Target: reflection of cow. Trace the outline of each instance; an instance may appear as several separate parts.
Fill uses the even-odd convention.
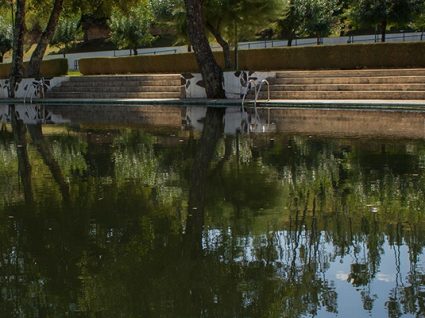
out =
[[[238,131],[247,132],[249,125],[249,120],[247,112],[241,112],[238,107],[230,107],[226,109],[224,120],[224,134],[234,134]],[[202,131],[204,123],[207,107],[187,107],[186,112],[186,125],[191,128],[198,131]]]
[[[69,123],[70,121],[66,119],[62,118],[62,116],[53,114],[49,111],[47,111],[43,105],[16,105],[15,109],[18,119],[22,120],[26,124],[34,124],[43,123],[56,124]],[[0,105],[0,122],[3,123],[10,122],[9,105]]]
[[[253,132],[269,132],[275,130],[275,125],[266,123],[262,123],[259,116],[253,116],[246,111],[245,110],[241,111],[240,107],[227,107],[224,118],[224,134],[234,134],[238,132],[246,133]],[[202,131],[206,112],[206,107],[187,107],[186,112],[186,125],[198,131]]]

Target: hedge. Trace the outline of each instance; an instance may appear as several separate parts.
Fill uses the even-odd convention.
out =
[[[410,43],[389,43],[355,44],[303,47],[271,49],[269,50],[265,49],[257,50],[253,55],[248,51],[241,51],[239,58],[239,63],[244,69],[261,70],[300,69],[345,69],[368,68],[376,68],[425,67],[425,42],[412,42]]]
[[[337,69],[413,67],[425,67],[425,42],[410,42],[408,43],[383,43],[332,45],[305,47],[290,47],[244,50],[239,51],[239,69],[259,71],[294,69]],[[122,57],[118,58],[109,57],[80,59],[79,64],[80,72],[85,75],[106,74],[151,73],[172,73],[199,72],[193,53],[184,53],[182,54]],[[213,52],[219,64],[223,66],[222,52]]]
[[[114,57],[105,57],[81,59],[79,61],[79,69],[81,73],[85,75],[100,74],[115,74],[138,73],[173,73],[198,72],[198,68],[194,54],[190,53],[185,53],[181,54],[160,55],[148,56],[137,56],[113,58]],[[219,58],[220,54],[216,54],[216,58]]]
[[[66,58],[57,59],[47,60],[43,61],[41,67],[41,76],[46,77],[53,77],[57,76],[66,75],[68,71],[68,62]],[[10,63],[6,64],[0,64],[0,78],[8,78],[10,73],[11,65]],[[28,61],[24,63],[24,69],[28,65]]]

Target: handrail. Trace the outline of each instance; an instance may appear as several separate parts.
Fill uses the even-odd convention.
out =
[[[157,50],[146,52],[140,52],[137,54],[142,55],[146,55],[151,54],[155,55],[166,52],[174,52],[175,55],[177,53],[177,49],[167,49],[165,50]]]
[[[254,88],[254,107],[256,115],[258,118],[257,107],[257,103],[260,92],[264,84],[268,85],[267,86],[267,101],[270,101],[270,86],[269,82],[265,79],[262,80],[258,86],[256,82],[256,81],[252,79],[251,78],[248,82],[246,91],[242,98],[242,102],[241,107],[243,111],[244,107],[244,106],[246,98],[251,89]]]
[[[267,84],[267,87],[268,91],[267,89],[268,94],[267,97],[267,101],[270,101],[270,86],[269,82],[265,79],[263,79],[260,83],[259,87],[257,91],[256,98],[255,98],[257,101],[260,92],[263,85],[263,84]]]
[[[165,53],[169,54],[169,52],[174,52],[172,53],[176,54],[178,49],[156,49],[158,50],[144,51],[138,52],[137,56],[138,55],[162,55],[160,54]],[[117,52],[114,50],[114,57],[122,57],[133,56],[130,54],[126,54],[128,53],[122,54],[118,54],[118,56],[115,52]]]
[[[265,79],[263,79],[260,83],[257,90],[256,89],[254,104],[254,108],[255,116],[257,120],[260,120],[257,109],[257,103],[260,92],[262,88],[263,84],[267,84],[267,93],[268,91],[267,101],[270,101],[270,86],[269,82]]]
[[[242,99],[241,110],[242,111],[244,110],[244,106],[245,100],[248,94],[253,87],[254,89],[254,97],[256,96],[256,92],[257,84],[255,80],[251,79],[247,81],[247,87]]]

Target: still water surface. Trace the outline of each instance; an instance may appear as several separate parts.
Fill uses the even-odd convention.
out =
[[[194,120],[181,110],[177,114],[150,115],[150,125],[134,124],[134,114],[128,114],[128,121],[100,120],[102,114],[80,113],[81,120],[68,120],[66,113],[54,115],[62,124],[40,124],[40,120],[24,120],[22,111],[17,118],[11,111],[0,132],[0,317],[425,317],[425,200],[425,143],[423,138],[360,136],[343,137],[340,133],[316,135],[275,131],[267,133],[222,133],[232,131],[222,123],[222,110],[208,111],[204,120]]]

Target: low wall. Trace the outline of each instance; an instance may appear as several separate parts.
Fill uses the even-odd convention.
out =
[[[274,72],[255,72],[239,71],[237,72],[224,72],[224,86],[226,93],[226,97],[232,99],[240,99],[247,89],[249,79],[254,79],[259,83],[261,80],[276,76]],[[184,83],[186,95],[186,98],[206,98],[206,93],[203,82],[202,77],[200,73],[184,73]],[[23,79],[19,84],[18,89],[15,94],[17,98],[26,98],[36,97],[36,85],[37,81],[33,78]],[[61,85],[62,82],[69,80],[69,76],[64,76],[60,77],[55,77],[45,81],[47,91],[53,88],[53,87]],[[8,80],[0,80],[0,98],[8,98]]]
[[[36,85],[37,81],[33,78],[26,78],[21,81],[18,85],[18,89],[15,93],[15,98],[23,98],[28,97],[26,98],[36,97]],[[63,82],[69,80],[69,76],[62,76],[60,77],[54,77],[50,79],[45,79],[45,89],[48,91],[54,87],[59,85]],[[0,80],[0,98],[8,98],[9,83],[9,79]]]
[[[224,72],[224,88],[226,93],[226,97],[230,99],[238,99],[242,98],[243,94],[247,91],[248,87],[249,80],[255,80],[258,84],[263,80],[268,78],[275,77],[275,72],[258,72],[238,71],[236,72]],[[184,73],[183,76],[185,78],[184,82],[186,93],[186,98],[207,98],[207,97],[202,78],[202,75],[199,73]]]
[[[376,68],[425,67],[425,42],[411,42],[409,43],[384,43],[337,45],[328,45],[309,47],[293,47],[241,50],[238,55],[238,65],[240,69],[262,71],[270,71],[296,69],[341,69]],[[156,73],[195,73],[199,72],[194,53],[182,53],[169,55],[147,56],[138,56],[115,58],[94,58],[80,59],[79,64],[81,73],[86,75],[103,74]],[[223,68],[223,52],[214,52],[217,61]]]

